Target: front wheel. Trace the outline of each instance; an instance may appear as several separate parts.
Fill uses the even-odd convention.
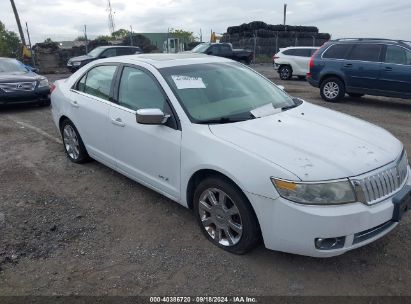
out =
[[[198,222],[204,234],[212,243],[225,250],[237,254],[243,254],[254,248],[260,239],[260,235],[259,228],[256,217],[249,202],[242,192],[236,187],[226,180],[218,177],[213,177],[203,180],[197,187],[194,194],[194,207]]]
[[[333,77],[325,79],[321,84],[320,89],[321,98],[322,97],[324,101],[330,102],[336,102],[342,99],[345,95],[345,88],[344,83],[338,78]]]
[[[290,80],[292,77],[292,71],[290,66],[281,66],[279,70],[279,75],[281,80]]]

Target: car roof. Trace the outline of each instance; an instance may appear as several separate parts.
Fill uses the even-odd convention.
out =
[[[113,62],[113,58],[116,61],[126,63],[140,63],[138,62],[149,64],[153,66],[158,69],[175,66],[180,66],[194,64],[214,63],[231,62],[235,62],[231,60],[221,57],[209,56],[209,55],[193,53],[180,53],[176,54],[156,53],[150,54],[143,54],[131,55],[116,57],[111,57],[103,60],[103,62]]]
[[[139,48],[140,50],[140,47],[136,46],[125,46],[117,45],[119,46],[115,45],[112,45],[108,46],[99,46],[95,48],[99,48],[103,49],[116,48]]]
[[[281,48],[282,50],[291,49],[304,49],[311,48],[315,49],[320,47],[317,46],[289,46],[291,47]]]
[[[358,44],[363,43],[391,43],[403,45],[407,45],[409,46],[411,42],[403,40],[390,39],[380,38],[339,38],[341,39],[330,40],[329,43],[345,43],[349,44],[358,43]]]

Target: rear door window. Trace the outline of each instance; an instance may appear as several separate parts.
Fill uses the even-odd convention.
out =
[[[132,51],[132,49],[128,48],[124,47],[126,48],[118,48],[117,51],[117,56],[128,55],[133,54]]]
[[[304,57],[311,57],[311,50],[309,49],[296,49],[294,50],[295,52],[295,56]]]
[[[411,51],[409,51],[403,48],[396,46],[392,45],[388,45],[387,48],[386,52],[385,61],[386,63],[397,64],[407,65],[411,65]]]
[[[351,44],[336,44],[334,45],[333,45],[326,50],[322,56],[323,58],[332,59],[346,59],[348,53],[351,49],[353,45]]]
[[[77,87],[78,90],[91,95],[105,100],[109,100],[110,93],[113,79],[117,66],[110,66],[98,66],[92,69],[78,82]]]
[[[297,50],[293,49],[290,49],[283,52],[284,55],[295,56],[295,51]]]
[[[379,62],[380,60],[380,56],[382,48],[382,45],[378,44],[358,44],[356,45],[355,45],[351,52],[348,59],[351,60],[365,61],[374,62]]]

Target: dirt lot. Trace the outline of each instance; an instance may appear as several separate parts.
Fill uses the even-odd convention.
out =
[[[317,259],[269,251],[261,246],[247,255],[237,256],[225,252],[212,245],[202,235],[191,212],[148,189],[95,162],[84,165],[75,165],[66,158],[57,132],[52,122],[49,108],[29,107],[14,107],[0,110],[0,295],[184,295],[410,295],[411,265],[411,215],[407,216],[397,229],[377,242],[339,257],[328,259]],[[327,107],[365,119],[389,130],[403,142],[411,156],[411,101],[366,96],[360,99],[347,98],[339,104],[326,104],[320,100],[318,90],[311,87],[304,81],[296,80],[281,82],[269,64],[255,68],[284,86],[290,94]]]

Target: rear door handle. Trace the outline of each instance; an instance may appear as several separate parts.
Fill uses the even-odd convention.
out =
[[[79,108],[80,107],[77,101],[71,101],[71,103],[72,107],[77,108]]]
[[[121,118],[117,118],[115,119],[111,119],[111,122],[115,125],[122,127],[125,127],[125,123],[123,122]]]
[[[347,68],[351,68],[352,66],[352,64],[345,64],[344,67]]]
[[[387,71],[391,71],[394,69],[391,67],[385,67],[385,70]]]

